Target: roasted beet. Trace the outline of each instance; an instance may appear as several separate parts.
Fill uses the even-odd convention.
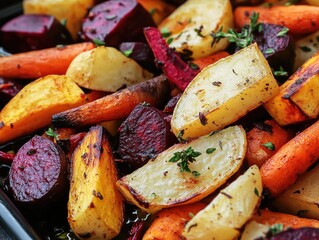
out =
[[[146,10],[138,3],[134,0],[109,0],[95,6],[89,13],[86,19],[84,19],[82,26],[81,39],[88,41],[92,41],[97,40],[105,42],[106,45],[116,47],[122,42],[133,41],[145,41],[143,34],[143,28],[149,26],[156,26],[149,12]]]
[[[134,60],[138,63],[144,68],[152,72],[158,72],[158,70],[154,62],[154,56],[148,44],[141,42],[124,42],[119,45],[119,50],[125,54],[125,55]]]
[[[287,32],[285,33],[286,29],[282,26],[273,24],[269,24],[261,23],[262,31],[254,31],[254,39],[253,41],[257,43],[260,49],[269,62],[270,66],[277,70],[281,67],[287,71],[291,72],[293,66],[295,54],[294,49],[294,45],[292,39]]]
[[[11,80],[0,78],[0,109],[13,97],[22,89],[22,86],[20,84],[13,80]]]
[[[181,93],[177,95],[169,100],[169,101],[166,105],[163,111],[165,113],[167,113],[172,114],[176,105],[182,94],[183,93]]]
[[[15,154],[13,153],[8,153],[1,151],[0,152],[0,163],[5,163],[3,164],[11,165],[12,162],[15,156]]]
[[[15,201],[19,204],[25,206],[44,207],[62,200],[67,194],[68,181],[67,180],[67,169],[65,156],[62,150],[49,139],[36,135],[29,141],[22,146],[17,153],[17,154],[12,163],[9,175],[9,180]]]
[[[266,235],[271,235],[264,238],[263,239],[262,237],[255,240],[319,240],[319,230],[318,228],[306,227],[302,227],[304,228],[293,229],[291,228],[274,235],[270,234],[272,233]]]
[[[127,119],[122,124],[119,129],[119,143],[118,152],[122,159],[128,163],[133,168],[137,168],[143,166],[149,159],[154,158],[161,152],[170,146],[172,142],[170,127],[164,119],[165,115],[160,111],[153,107],[144,104],[140,104],[134,108],[134,109]]]
[[[1,32],[0,39],[1,43],[5,49],[12,53],[24,52],[33,50],[37,50],[46,48],[53,47],[60,44],[68,44],[72,42],[71,36],[65,27],[56,19],[52,16],[48,15],[29,14],[25,14],[12,19],[1,27]]]

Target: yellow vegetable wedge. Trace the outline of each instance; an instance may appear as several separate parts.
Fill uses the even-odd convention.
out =
[[[50,124],[52,115],[59,112],[73,108],[85,103],[85,93],[71,80],[68,77],[60,75],[49,75],[28,84],[4,107],[0,113],[0,144],[4,143],[19,137],[33,132]]]
[[[81,239],[111,239],[119,234],[124,218],[124,209],[123,200],[115,185],[118,178],[111,149],[101,126],[97,126],[91,128],[80,144],[76,148],[71,158],[72,164],[72,172],[68,208],[68,221],[73,232]]]
[[[256,44],[252,44],[244,49],[209,66],[203,69],[187,87],[177,104],[174,110],[171,122],[172,129],[175,135],[185,139],[198,137],[223,128],[232,123],[247,113],[273,97],[279,92],[279,87],[266,60]]]
[[[222,28],[224,32],[233,26],[233,16],[231,4],[229,0],[215,0],[211,1],[207,0],[189,0],[179,7],[161,23],[159,27],[163,34],[168,34],[169,38],[173,40],[170,44],[170,47],[174,48],[179,52],[189,52],[192,58],[198,58],[206,56],[212,53],[223,50],[227,47],[229,42],[225,39],[221,39],[221,40],[212,44],[214,38],[209,34],[216,32]]]
[[[208,206],[196,214],[186,225],[183,232],[183,236],[188,240],[193,240],[197,239],[206,240],[234,240],[240,233],[238,229],[242,228],[252,215],[259,201],[262,191],[262,182],[260,173],[257,166],[251,166],[246,172],[218,194]]]
[[[154,213],[161,209],[194,202],[198,201],[212,193],[240,168],[246,151],[246,135],[244,130],[239,126],[233,126],[210,135],[204,136],[186,144],[177,144],[166,150],[157,156],[154,160],[150,160],[147,164],[128,175],[123,177],[117,182],[117,186],[127,200],[149,213]],[[196,152],[202,153],[193,162],[189,162],[189,168],[191,172],[181,172],[182,168],[178,165],[182,162],[170,162],[170,159],[175,156],[190,151],[190,148]]]

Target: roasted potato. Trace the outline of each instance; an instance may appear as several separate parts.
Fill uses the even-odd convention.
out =
[[[208,206],[195,215],[187,224],[184,229],[183,234],[184,237],[189,240],[195,239],[208,240],[212,239],[219,240],[231,240],[236,238],[240,233],[238,229],[240,229],[252,215],[259,201],[262,191],[262,184],[260,172],[257,166],[252,166],[241,176],[239,177],[232,183],[221,191]]]
[[[31,133],[48,125],[51,123],[51,118],[53,114],[78,106],[85,103],[85,93],[69,78],[62,75],[47,75],[46,77],[40,78],[28,84],[14,97],[7,103],[0,113],[0,144],[4,143],[29,133]]]
[[[204,136],[186,144],[177,144],[159,154],[154,160],[150,160],[147,164],[130,174],[123,177],[117,182],[117,186],[127,201],[131,202],[147,212],[152,213],[159,211],[161,209],[194,202],[200,200],[213,192],[238,170],[242,163],[246,150],[246,135],[243,129],[238,126],[233,126],[210,135]],[[197,152],[202,153],[194,159],[190,159],[191,162],[174,162],[174,157],[178,156],[185,157],[190,154],[193,156]],[[189,165],[189,171],[188,173],[185,164]]]
[[[183,53],[188,52],[192,58],[199,58],[224,49],[228,46],[228,42],[226,39],[222,39],[212,45],[214,39],[210,34],[219,30],[222,28],[224,32],[233,26],[233,16],[231,4],[229,0],[216,0],[212,1],[202,0],[189,0],[180,6],[159,25],[162,33],[169,36],[173,40],[170,44],[170,47],[174,48],[179,52]]]
[[[81,239],[111,239],[119,234],[124,218],[124,209],[123,200],[115,185],[118,178],[117,172],[112,154],[112,151],[101,126],[97,126],[91,128],[80,144],[76,148],[71,158],[72,164],[70,189],[68,207],[68,221],[73,232]]]
[[[79,54],[71,63],[67,70],[66,75],[81,86],[90,89],[111,92],[115,92],[121,88],[135,84],[152,78],[153,75],[141,67],[133,60],[127,57],[121,52],[114,48],[110,47],[101,46],[94,49]]]
[[[259,106],[270,99],[278,93],[279,87],[266,60],[255,43],[231,56],[222,59],[214,64],[210,65],[202,70],[188,86],[179,100],[174,110],[171,122],[172,130],[176,136],[181,135],[184,139],[197,137],[208,133],[215,130],[221,129],[229,124],[234,122],[251,110]]]

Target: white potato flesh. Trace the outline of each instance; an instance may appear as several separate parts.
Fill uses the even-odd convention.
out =
[[[259,222],[254,221],[250,221],[246,224],[240,239],[243,240],[249,240],[261,238],[265,237],[267,232],[269,231],[270,226],[258,223]]]
[[[222,190],[212,201],[208,206],[199,212],[188,222],[183,231],[183,236],[189,240],[195,239],[208,240],[214,239],[215,240],[231,240],[236,237],[236,233],[247,222],[252,215],[259,201],[262,190],[262,182],[260,173],[257,166],[251,166],[243,175],[238,178],[227,187]]]
[[[96,48],[79,54],[71,63],[67,71],[66,75],[75,81],[78,85],[90,89],[111,92],[115,92],[122,87],[129,86],[151,79],[154,75],[145,70],[133,60],[127,57],[121,52],[114,48],[110,47],[101,46]]]
[[[201,137],[189,143],[175,145],[161,153],[155,159],[150,161],[145,165],[132,173],[120,179],[117,183],[119,189],[127,200],[141,208],[147,212],[154,213],[161,209],[194,202],[198,201],[215,191],[219,187],[231,176],[238,170],[242,163],[246,150],[246,135],[244,130],[239,126],[233,126],[213,134]],[[189,167],[191,171],[196,171],[201,174],[196,177],[191,173],[187,172],[182,172],[176,162],[169,162],[176,152],[184,150],[190,147],[201,153],[194,162],[190,163]],[[210,148],[217,148],[213,153],[207,154],[206,150]]]
[[[222,59],[216,63],[208,66],[201,71],[187,87],[179,100],[174,110],[171,123],[173,133],[177,136],[181,136],[185,139],[189,138],[193,138],[207,134],[212,131],[221,129],[230,124],[270,99],[279,92],[279,87],[266,60],[256,44],[252,44],[244,49],[228,57]]]
[[[168,37],[174,40],[170,43],[170,47],[175,48],[178,52],[182,52],[186,50],[191,51],[191,56],[196,59],[197,58],[203,57],[215,52],[223,50],[228,46],[228,39],[221,39],[219,42],[215,42],[212,47],[213,38],[210,34],[217,31],[222,28],[224,32],[233,26],[233,16],[231,4],[229,0],[216,0],[212,1],[202,0],[188,0],[174,11],[171,15],[164,20],[159,27],[162,32],[166,32],[173,33]]]

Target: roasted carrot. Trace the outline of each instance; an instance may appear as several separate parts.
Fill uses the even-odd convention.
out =
[[[280,25],[282,25],[288,28],[290,33],[295,34],[305,34],[314,32],[319,30],[319,7],[306,5],[294,5],[290,6],[275,6],[269,7],[259,6],[239,7],[235,9],[234,13],[234,17],[235,23],[238,27],[242,27],[246,24],[250,23],[250,17],[254,11],[255,12],[259,13],[259,21],[262,22]]]
[[[259,223],[268,225],[281,224],[286,228],[291,227],[291,228],[312,227],[319,228],[319,222],[318,220],[303,218],[288,214],[275,212],[271,211],[264,209],[266,210],[261,210],[255,213],[251,220],[254,220]]]
[[[206,204],[199,202],[197,203],[165,209],[159,212],[156,218],[152,224],[144,235],[143,240],[155,240],[153,239],[162,240],[171,240],[182,239],[182,232],[186,224],[192,217],[194,215],[204,208],[205,208]]]
[[[83,42],[85,43],[81,43],[64,46],[59,46],[52,48],[21,53],[3,57],[0,58],[0,77],[11,78],[17,78],[34,79],[42,77],[47,75],[54,74],[65,74],[68,67],[72,60],[80,53],[94,48],[96,46],[92,43],[88,42]]]
[[[247,134],[247,150],[245,158],[247,159],[249,165],[256,165],[259,167],[261,167],[263,163],[273,155],[286,143],[292,138],[292,133],[286,130],[281,127],[273,120],[269,120],[260,123],[256,123],[254,128],[250,130]]]
[[[296,181],[299,175],[305,172],[319,157],[319,153],[318,149],[319,143],[319,120],[297,135],[284,145],[270,158],[263,164],[260,170],[264,187],[269,189],[273,197],[275,197],[279,195]]]
[[[87,125],[91,125],[107,121],[115,120],[127,117],[137,104],[146,102],[152,105],[157,106],[162,103],[168,98],[170,89],[169,84],[164,75],[161,75],[153,79],[129,87],[120,91],[75,108],[53,115],[52,122],[56,127],[78,127]]]
[[[221,52],[217,52],[205,57],[199,58],[192,61],[192,63],[196,64],[199,68],[201,70],[207,66],[214,63],[215,62],[225,57],[229,56],[229,53],[225,51],[219,51]]]

